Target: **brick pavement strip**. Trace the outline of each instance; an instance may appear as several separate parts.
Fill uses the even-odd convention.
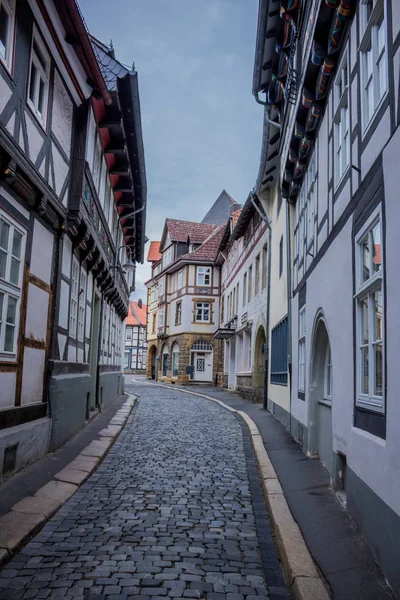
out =
[[[226,411],[219,405],[194,396],[144,385],[137,388],[141,400],[102,464],[33,539],[0,571],[0,599],[33,598],[123,598],[141,600],[175,598],[218,600],[258,600],[279,597],[268,593],[256,524],[257,516],[253,507],[243,429],[236,416]],[[279,595],[284,589],[281,573],[274,575],[280,579]]]

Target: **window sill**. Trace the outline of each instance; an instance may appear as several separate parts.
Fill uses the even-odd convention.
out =
[[[369,412],[378,414],[385,415],[385,403],[383,399],[381,407],[377,403],[378,401],[373,398],[369,398],[365,397],[366,398],[359,397],[356,401],[356,407],[360,408]]]

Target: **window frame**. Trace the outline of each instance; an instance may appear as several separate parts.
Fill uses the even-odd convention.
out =
[[[198,266],[197,269],[196,276],[197,286],[202,287],[207,287],[211,286],[212,271],[211,267],[202,266]],[[199,283],[201,282],[199,281],[203,276],[203,283]],[[206,283],[206,278],[208,278],[208,283]]]
[[[271,329],[270,372],[270,383],[275,385],[288,386],[288,340],[290,334],[288,330],[288,314],[284,318]]]
[[[176,326],[181,324],[182,316],[182,301],[178,301],[176,302],[175,311],[175,324]]]
[[[248,291],[247,300],[249,304],[252,298],[252,283],[253,285],[252,276],[252,264],[250,264],[248,268]]]
[[[87,280],[87,275],[81,266],[79,284],[77,318],[77,340],[83,343],[85,336],[86,307]],[[82,280],[85,280],[83,285]]]
[[[356,235],[354,241],[355,247],[356,289],[354,297],[356,305],[355,333],[356,339],[356,362],[355,366],[356,392],[356,406],[380,414],[386,414],[385,335],[384,288],[383,242],[382,215],[380,205],[372,214]],[[368,256],[371,276],[365,281],[362,280],[361,272],[364,264],[363,253],[363,242],[367,237],[369,246],[372,239],[372,231],[379,224],[380,242],[380,269],[373,274],[373,253],[369,251]],[[373,392],[375,384],[376,369],[374,348],[377,344],[381,345],[382,392],[381,396]],[[382,312],[381,339],[375,339],[374,331],[376,332],[375,310],[373,303],[373,295],[380,291],[382,299]],[[363,348],[368,348],[368,393],[362,392],[363,380],[363,365],[361,356]],[[367,317],[368,339],[366,343],[362,338],[364,324],[363,317],[363,303],[367,299]]]
[[[79,292],[79,273],[80,267],[77,259],[73,254],[71,265],[70,290],[69,313],[69,336],[75,340],[77,336],[78,306]]]
[[[125,341],[132,341],[133,337],[133,333],[131,325],[126,327],[125,337]],[[131,335],[128,335],[129,334]]]
[[[325,357],[324,366],[324,400],[327,402],[332,403],[332,392],[333,386],[332,371],[332,367],[331,348],[329,342],[328,344]],[[329,380],[329,391],[327,388],[327,384]]]
[[[298,335],[298,390],[300,391],[305,392],[306,378],[306,307],[304,304],[299,310]]]
[[[259,252],[255,258],[255,297],[259,295],[261,289],[260,272],[261,256],[261,252]]]
[[[283,236],[282,234],[280,239],[279,246],[279,278],[281,278],[283,271]]]
[[[14,39],[15,35],[15,16],[16,0],[0,0],[0,10],[2,6],[3,7],[8,16],[9,22],[9,27],[7,33],[7,38],[5,46],[5,53],[4,58],[0,53],[0,61],[10,75],[13,68],[14,55],[15,43]]]
[[[349,71],[350,69],[348,48],[346,48],[337,71],[334,84],[334,117],[333,121],[334,165],[334,172],[335,190],[337,189],[349,170],[350,166],[350,112]],[[342,167],[343,153],[343,148],[346,156],[346,162]],[[346,85],[343,85],[344,75],[345,71],[347,79]],[[340,85],[343,89],[340,93]]]
[[[360,56],[361,73],[359,86],[361,97],[361,113],[362,135],[364,137],[368,131],[380,107],[389,93],[388,50],[387,22],[386,3],[384,0],[376,0],[373,4],[372,11],[368,19],[367,12],[367,2],[360,2],[360,16],[361,42],[358,49]],[[369,95],[364,91],[372,84],[372,99],[373,107],[370,114],[367,105]],[[384,43],[383,48],[379,49],[379,23],[382,18],[381,24],[384,32]],[[379,77],[382,72],[385,77],[385,89],[379,97],[380,82]],[[369,68],[368,52],[371,52],[372,71]],[[382,71],[379,71],[378,64],[383,60]]]
[[[27,87],[26,102],[35,117],[45,131],[47,127],[49,102],[50,86],[49,84],[50,80],[51,58],[49,53],[36,26],[33,24],[29,61],[29,71],[27,83]],[[32,67],[35,67],[38,77],[34,86],[34,100],[31,99],[30,94],[32,79]],[[44,83],[43,106],[42,112],[40,112],[38,107],[40,91],[41,76]],[[46,63],[46,67],[43,66],[34,48],[35,42]]]
[[[0,277],[0,292],[2,296],[2,300],[0,310],[0,361],[16,362],[18,357],[18,340],[20,324],[20,308],[22,299],[25,267],[25,257],[28,231],[6,212],[0,209],[0,220],[7,224],[9,228],[8,232],[7,249],[0,250],[0,252],[6,252],[5,269],[4,277]],[[5,338],[7,326],[12,326],[14,330],[12,350],[5,350]],[[20,256],[13,255],[14,235],[17,231],[21,237]],[[12,262],[13,258],[19,262],[17,284],[11,281]],[[7,313],[8,311],[10,298],[15,299],[15,307],[14,322],[8,321]]]
[[[195,304],[195,319],[194,319],[196,323],[211,323],[211,304],[210,302],[200,301],[196,301]],[[206,310],[207,312],[208,310],[208,317],[207,319],[203,318]],[[201,318],[198,318],[200,314]]]
[[[179,291],[183,286],[183,269],[180,269],[177,274],[177,290]]]

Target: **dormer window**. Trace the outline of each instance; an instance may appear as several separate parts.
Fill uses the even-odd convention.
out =
[[[173,245],[170,245],[163,253],[162,261],[163,265],[163,268],[172,263],[173,259],[173,252],[174,248]]]
[[[33,32],[31,52],[28,91],[28,104],[41,124],[45,129],[47,120],[47,112],[49,92],[50,58],[42,41],[35,27]]]
[[[198,267],[197,270],[197,285],[200,286],[209,286],[211,282],[211,267]]]

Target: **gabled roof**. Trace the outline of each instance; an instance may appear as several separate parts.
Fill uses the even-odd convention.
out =
[[[240,208],[232,214],[232,222],[233,228],[235,227],[237,223],[239,218],[242,211],[242,208]]]
[[[159,250],[160,246],[160,241],[151,241],[147,257],[147,261],[150,262],[156,262],[160,260],[162,256]]]
[[[171,242],[182,242],[187,243],[188,237],[192,243],[201,243],[216,229],[217,225],[213,224],[200,223],[184,221],[172,219],[166,219],[163,235],[160,244],[160,248],[162,248],[168,232]]]
[[[192,252],[184,255],[180,257],[180,260],[197,261],[213,261],[217,258],[220,242],[225,229],[225,222],[224,224],[216,228],[201,245],[201,246]]]
[[[143,304],[141,308],[139,306],[137,302],[131,301],[128,304],[128,315],[126,321],[126,325],[146,326],[147,312],[147,305]]]
[[[208,223],[212,223],[217,225],[221,225],[226,222],[232,212],[232,209],[236,206],[240,206],[224,189],[220,195],[209,210],[205,216],[202,221],[203,224]]]

